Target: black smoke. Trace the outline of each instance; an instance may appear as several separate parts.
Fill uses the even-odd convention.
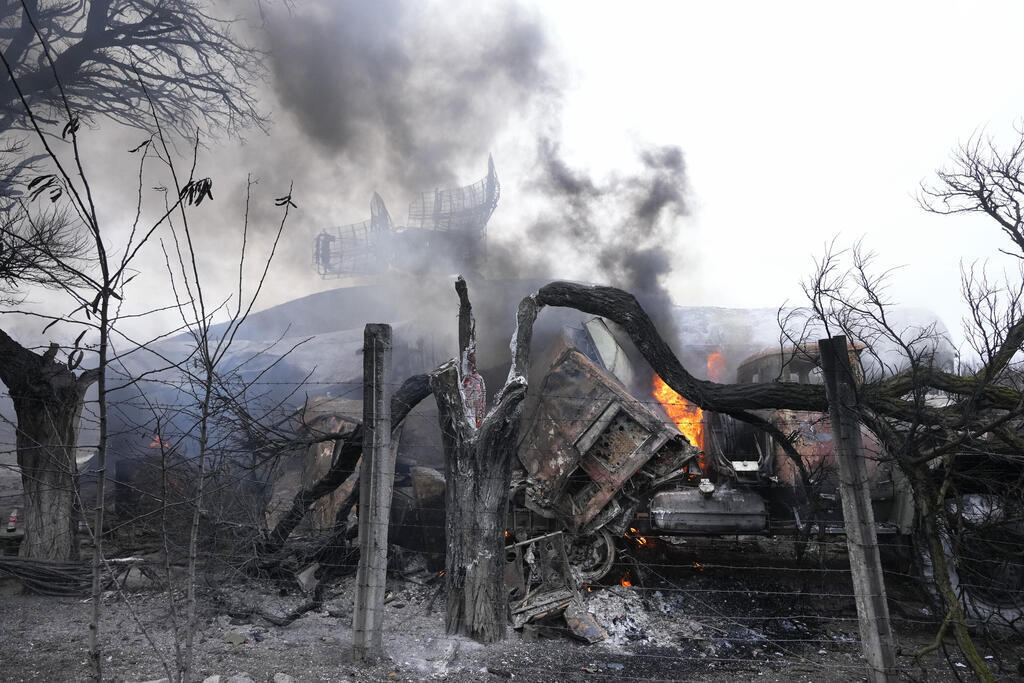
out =
[[[509,148],[529,149],[535,139],[536,158],[495,159],[500,177],[506,165],[520,171],[514,183],[503,184],[502,199],[489,228],[487,278],[571,278],[618,286],[635,293],[661,322],[668,322],[671,299],[663,287],[667,276],[678,265],[667,248],[688,211],[685,159],[679,147],[639,148],[633,171],[598,177],[565,161],[559,129],[566,68],[537,11],[514,3],[321,0],[299,5],[291,15],[282,12],[266,24],[270,83],[282,110],[274,118],[293,135],[290,156],[267,158],[262,165],[265,184],[276,188],[293,176],[296,181],[295,197],[302,210],[292,229],[301,234],[282,255],[298,276],[316,277],[308,263],[312,235],[322,228],[364,219],[373,190],[383,195],[398,225],[404,224],[405,212],[401,202],[422,191],[465,184],[483,175],[485,159],[498,140]],[[508,145],[509,133],[518,131],[516,144]],[[254,160],[267,152],[253,148]]]
[[[394,0],[324,0],[290,16],[281,16],[268,25],[271,83],[283,107],[291,114],[304,135],[324,152],[372,177],[385,178],[397,188],[412,192],[455,183],[459,167],[481,167],[495,138],[510,120],[552,93],[554,80],[548,40],[538,15],[516,4],[423,3]]]
[[[630,173],[616,173],[600,181],[584,170],[574,168],[564,159],[558,140],[542,136],[538,141],[532,189],[544,198],[544,207],[529,228],[525,240],[491,249],[492,266],[503,273],[518,269],[536,276],[571,278],[619,287],[636,295],[669,339],[672,335],[672,298],[666,288],[666,279],[678,265],[671,247],[682,226],[681,219],[689,214],[685,160],[681,150],[674,146],[659,146],[640,149],[637,153],[637,171]]]

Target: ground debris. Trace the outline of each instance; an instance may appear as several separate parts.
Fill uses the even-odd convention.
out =
[[[674,576],[675,586],[596,587],[582,596],[580,605],[608,632],[608,639],[587,645],[571,637],[564,623],[530,624],[521,635],[511,629],[505,641],[484,645],[463,637],[445,634],[443,596],[437,598],[438,609],[428,610],[437,588],[390,579],[387,588],[396,597],[384,610],[384,659],[370,666],[352,660],[351,609],[355,577],[344,578],[325,603],[325,610],[308,612],[284,628],[265,623],[256,616],[247,624],[233,623],[222,602],[201,600],[195,664],[196,681],[224,683],[243,673],[259,683],[294,681],[450,681],[461,683],[504,680],[503,672],[516,681],[696,680],[729,683],[739,680],[791,681],[811,679],[831,683],[859,678],[863,670],[855,621],[831,621],[805,615],[820,613],[815,604],[792,599],[804,586],[761,577],[750,590],[740,591],[735,574],[708,572]],[[75,598],[49,598],[10,591],[0,612],[0,631],[17,634],[29,647],[15,648],[4,657],[4,681],[83,680],[88,677],[87,648],[79,634],[87,632],[90,606]],[[104,675],[116,681],[159,677],[162,665],[120,598],[105,607]],[[168,622],[166,592],[152,587],[128,593],[133,610],[166,659],[173,663],[173,631]],[[233,604],[256,605],[283,614],[306,598],[296,591],[282,596],[274,583],[218,583],[218,593]],[[919,649],[935,636],[929,626],[913,631],[913,623],[901,625],[901,643],[907,651]],[[951,680],[949,666],[938,653],[927,659],[927,680]],[[996,655],[1006,663],[1001,672],[1016,671],[1018,644]],[[231,632],[245,641],[236,645],[224,641]]]

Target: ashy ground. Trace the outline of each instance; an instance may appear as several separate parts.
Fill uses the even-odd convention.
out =
[[[352,658],[351,609],[354,583],[351,577],[338,583],[321,611],[310,612],[284,628],[245,614],[256,612],[283,614],[304,600],[300,592],[265,583],[219,579],[200,586],[200,618],[195,640],[198,680],[219,674],[222,680],[244,672],[255,682],[271,681],[280,673],[299,681],[661,681],[851,681],[865,678],[853,602],[839,562],[807,569],[740,548],[724,551],[701,550],[701,562],[681,552],[661,553],[631,567],[631,588],[613,581],[586,594],[586,606],[608,633],[606,640],[589,646],[571,638],[560,620],[509,633],[507,640],[487,646],[445,633],[440,582],[424,585],[390,580],[384,627],[384,658],[368,665]],[[88,679],[87,642],[90,604],[79,598],[50,598],[24,594],[12,580],[0,580],[3,681],[75,681]],[[131,581],[124,594],[106,593],[102,628],[104,677],[113,681],[151,681],[165,676],[161,658],[173,668],[175,615],[169,607],[167,590],[146,581]],[[902,680],[929,681],[971,680],[971,674],[949,643],[919,660],[912,655],[932,640],[936,625],[912,580],[890,579],[888,588],[899,645],[898,661]],[[980,651],[1000,680],[1020,680],[1024,645],[1019,638],[979,637]]]

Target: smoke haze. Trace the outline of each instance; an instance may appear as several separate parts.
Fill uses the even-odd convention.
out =
[[[310,142],[364,173],[389,180],[409,192],[458,182],[458,170],[466,166],[481,167],[495,139],[508,120],[551,92],[554,80],[548,68],[550,47],[538,16],[516,4],[485,8],[469,3],[426,4],[385,0],[372,3],[343,0],[313,4],[306,12],[276,18],[268,27],[271,85],[280,102]]]

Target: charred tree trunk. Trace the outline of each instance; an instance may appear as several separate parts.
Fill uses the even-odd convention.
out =
[[[504,637],[508,610],[508,597],[504,579],[505,529],[510,484],[520,420],[521,405],[526,393],[526,371],[530,338],[537,308],[533,298],[527,298],[520,305],[516,338],[512,343],[513,360],[509,378],[497,397],[497,403],[477,425],[475,412],[467,404],[459,362],[453,359],[431,374],[430,382],[438,407],[445,454],[447,551],[445,581],[447,604],[446,626],[449,633],[462,633],[482,642],[494,642]],[[471,311],[464,282],[460,278],[457,288],[460,298],[460,357],[473,347]]]
[[[17,416],[16,450],[24,491],[24,513],[25,535],[20,551],[22,557],[63,561],[76,558],[74,511],[77,482],[77,473],[75,456],[78,428],[86,390],[97,379],[94,370],[77,374],[66,364],[55,360],[59,347],[53,343],[43,355],[27,350],[0,330],[0,379],[8,388]]]
[[[523,388],[510,395],[485,419],[479,431],[466,418],[456,363],[450,362],[434,373],[430,380],[440,411],[445,454],[447,555],[446,560],[447,628],[449,633],[464,633],[482,642],[492,642],[503,638],[506,624],[507,595],[504,589],[504,532],[520,405],[525,393]]]

